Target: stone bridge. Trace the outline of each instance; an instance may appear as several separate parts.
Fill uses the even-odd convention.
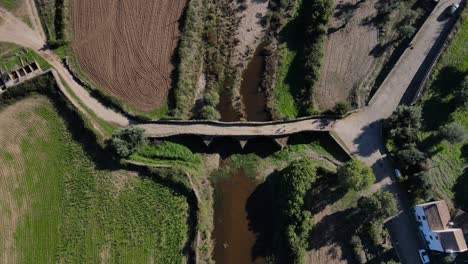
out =
[[[146,136],[150,138],[161,139],[173,136],[190,135],[200,136],[206,145],[209,146],[215,138],[232,138],[238,141],[243,149],[249,139],[263,137],[268,137],[275,141],[280,147],[284,147],[287,143],[290,135],[302,132],[330,132],[337,119],[327,116],[318,116],[298,119],[289,121],[255,122],[230,122],[230,123],[214,121],[161,121],[136,125],[144,129]]]

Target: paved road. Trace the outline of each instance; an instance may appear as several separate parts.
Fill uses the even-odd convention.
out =
[[[417,250],[421,245],[411,221],[411,210],[402,205],[407,205],[405,194],[401,190],[396,182],[392,182],[393,168],[391,160],[384,155],[384,144],[381,132],[382,120],[388,117],[404,99],[407,96],[413,93],[414,80],[423,72],[428,69],[431,57],[439,47],[445,36],[448,19],[441,19],[446,8],[451,4],[454,0],[441,0],[421,28],[412,42],[413,49],[408,48],[402,56],[367,106],[359,112],[336,123],[334,130],[344,142],[352,153],[370,165],[374,170],[377,177],[377,183],[371,188],[375,191],[382,188],[391,191],[399,201],[400,207],[400,214],[388,222],[389,228],[396,249],[400,256],[403,263],[419,263]]]

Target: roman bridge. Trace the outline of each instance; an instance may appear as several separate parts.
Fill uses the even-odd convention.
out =
[[[255,122],[233,122],[203,121],[161,121],[142,124],[138,124],[137,126],[145,129],[145,134],[148,138],[157,139],[163,139],[175,136],[199,136],[208,148],[215,138],[231,138],[237,140],[243,149],[249,139],[264,137],[270,138],[282,148],[287,144],[289,136],[301,132],[330,132],[337,118],[322,116],[318,117],[310,117],[287,121]]]

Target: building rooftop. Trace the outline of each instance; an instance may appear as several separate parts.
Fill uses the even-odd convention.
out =
[[[447,205],[445,201],[441,200],[443,201],[438,201],[426,204],[424,207],[424,212],[430,228],[432,230],[443,230],[448,228],[448,224],[450,220],[450,213]]]

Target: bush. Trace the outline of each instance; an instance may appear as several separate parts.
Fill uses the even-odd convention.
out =
[[[279,252],[286,250],[290,252],[286,254],[291,263],[303,263],[305,251],[308,244],[309,233],[313,226],[312,217],[309,211],[304,210],[304,197],[309,190],[316,179],[316,168],[310,160],[306,159],[292,162],[287,168],[280,172],[281,177],[275,186],[275,195],[277,203],[277,210],[279,213],[279,235],[284,238],[278,248]]]
[[[220,119],[220,114],[213,106],[209,105],[205,105],[202,109],[201,113],[203,118],[205,119],[212,120],[216,120]]]
[[[375,176],[371,168],[362,162],[356,159],[352,159],[341,166],[338,170],[338,176],[340,181],[342,185],[345,189],[350,190],[360,191],[365,189],[371,186],[375,181]]]
[[[388,192],[379,191],[367,197],[366,196],[362,197],[358,200],[358,204],[360,219],[362,223],[368,222],[368,220],[378,221],[382,221],[398,212],[397,207],[397,203],[395,199],[392,194]]]
[[[466,132],[464,128],[460,125],[454,122],[453,122],[446,125],[440,127],[438,133],[441,138],[446,140],[453,144],[456,143],[460,143],[464,141],[466,137]]]
[[[144,135],[144,129],[138,127],[132,126],[128,126],[130,127],[120,129],[113,132],[112,136],[111,145],[115,151],[120,157],[125,158],[136,152],[138,148],[145,144],[146,144],[146,139]]]
[[[350,243],[352,246],[353,252],[355,257],[359,264],[360,263],[365,263],[368,261],[364,252],[364,248],[361,239],[356,235],[354,235],[351,239]]]
[[[416,166],[425,160],[425,154],[418,149],[415,144],[409,144],[404,147],[396,152],[397,158],[401,166],[407,169],[410,167]]]
[[[347,102],[339,102],[334,106],[333,111],[334,113],[338,115],[345,115],[346,113],[350,111],[351,107],[349,103]]]

